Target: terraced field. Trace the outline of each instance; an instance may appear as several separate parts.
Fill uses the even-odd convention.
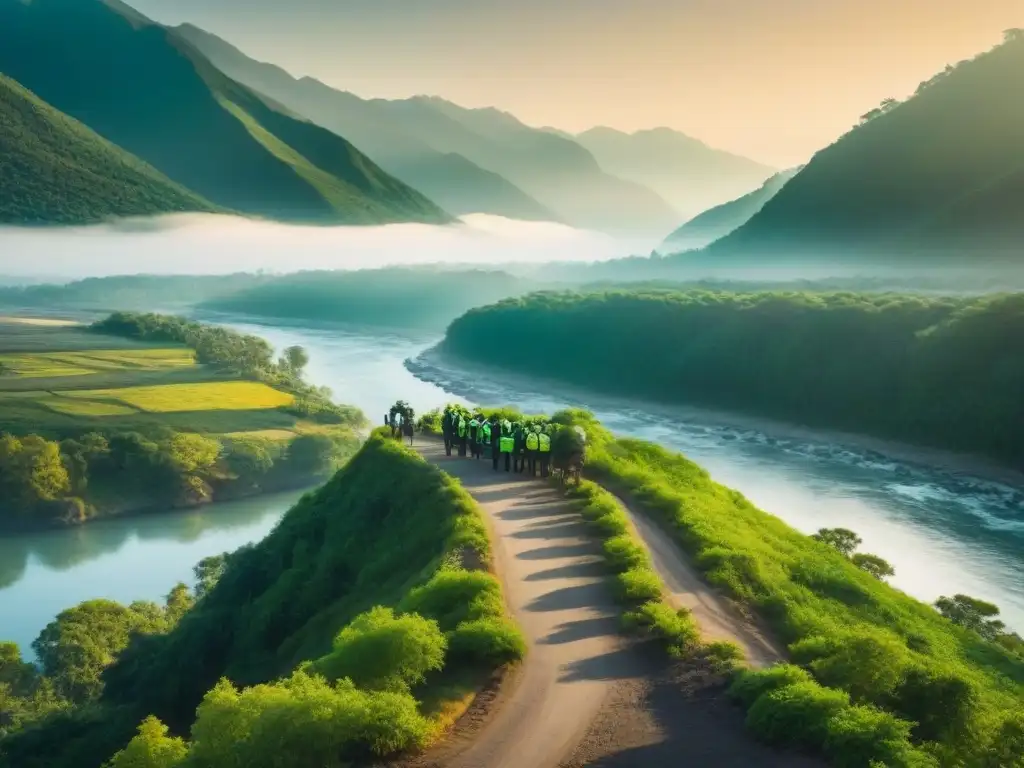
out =
[[[272,440],[286,440],[293,436],[297,418],[279,409],[292,403],[292,396],[258,382],[236,380],[224,373],[197,363],[193,350],[168,344],[154,345],[95,333],[82,327],[21,322],[12,318],[0,318],[0,430],[18,434],[35,433],[50,437],[61,437],[88,429],[142,430],[161,425],[176,429],[214,434],[241,433]]]

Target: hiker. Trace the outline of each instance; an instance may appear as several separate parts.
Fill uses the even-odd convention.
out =
[[[490,452],[492,463],[492,469],[497,472],[499,465],[500,438],[502,433],[502,425],[496,415],[491,420],[489,427],[490,431],[489,435],[490,441]]]
[[[547,478],[550,473],[551,443],[551,437],[550,433],[551,429],[550,425],[546,425],[543,431],[538,432],[538,453],[540,464],[540,472],[542,478]]]
[[[526,433],[526,456],[528,464],[528,471],[531,478],[536,476],[538,456],[540,445],[540,440],[539,436],[540,430],[540,425],[534,425],[532,429]]]
[[[525,457],[525,446],[526,434],[524,425],[520,422],[516,422],[513,429],[514,447],[514,469],[516,473],[521,473],[525,471],[526,458]]]
[[[452,409],[449,405],[443,412],[441,420],[441,428],[443,437],[446,456],[450,457],[452,453],[452,449],[454,441],[454,433],[453,426],[454,426]]]
[[[465,418],[464,414],[458,413],[457,431],[458,443],[459,444],[458,453],[459,456],[465,458],[467,454],[468,424]]]
[[[504,458],[504,468],[506,472],[510,472],[515,444],[515,439],[513,435],[513,425],[507,419],[502,422],[499,443],[499,451]],[[497,463],[494,467],[497,468]]]

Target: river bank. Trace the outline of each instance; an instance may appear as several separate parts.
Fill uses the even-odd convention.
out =
[[[1009,488],[1022,492],[1021,501],[1024,505],[1024,472],[1001,465],[985,458],[927,447],[907,444],[863,434],[814,428],[753,415],[699,407],[617,397],[591,391],[558,380],[535,376],[526,377],[498,368],[486,366],[442,351],[435,346],[406,361],[407,368],[414,374],[443,386],[443,376],[437,376],[436,371],[445,368],[483,375],[499,376],[510,383],[555,389],[567,398],[599,402],[606,408],[629,410],[642,409],[676,419],[704,425],[725,425],[736,429],[760,432],[772,439],[784,439],[850,447],[896,461],[939,469],[966,479],[978,479],[1005,485]]]

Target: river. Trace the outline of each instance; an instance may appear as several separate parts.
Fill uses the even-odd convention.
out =
[[[437,337],[370,330],[257,325],[234,318],[206,317],[263,337],[279,348],[298,343],[310,351],[309,380],[332,388],[337,400],[358,405],[377,424],[394,401],[407,399],[419,414],[457,396],[468,403],[512,404],[532,413],[570,406],[588,407],[614,432],[646,438],[682,451],[709,470],[715,479],[744,493],[755,503],[803,531],[842,526],[855,530],[864,540],[863,550],[881,555],[896,568],[892,584],[925,601],[960,592],[991,600],[1000,606],[1008,626],[1024,632],[1024,493],[1004,485],[893,459],[878,453],[823,440],[790,438],[754,429],[682,418],[650,408],[574,393],[571,397],[518,381],[513,384],[490,375],[453,370],[422,359],[410,366],[405,364],[437,341]],[[222,504],[196,511],[103,521],[77,528],[0,539],[0,639],[16,640],[28,656],[31,639],[61,610],[96,596],[127,602],[140,599],[159,600],[179,581],[191,582],[192,567],[203,557],[229,550],[263,537],[298,497],[297,492]]]

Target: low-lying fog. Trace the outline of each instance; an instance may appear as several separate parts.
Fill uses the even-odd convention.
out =
[[[604,234],[554,223],[517,221],[489,215],[470,215],[454,226],[403,224],[374,227],[324,227],[292,225],[227,216],[195,214],[131,220],[88,227],[54,228],[0,228],[0,273],[6,276],[68,278],[140,273],[196,274],[262,270],[284,272],[311,269],[349,269],[400,264],[601,261],[651,251],[652,242],[618,240]]]

